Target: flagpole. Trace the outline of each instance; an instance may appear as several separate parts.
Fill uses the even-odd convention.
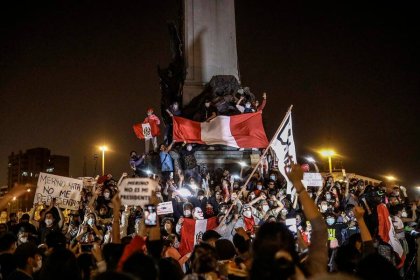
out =
[[[262,159],[264,158],[274,141],[277,137],[280,131],[287,119],[287,118],[293,107],[293,105],[291,105],[288,110],[285,116],[277,130],[273,137],[269,143],[263,154],[260,158],[258,162],[249,176],[247,180],[242,187],[242,191],[244,190],[249,182],[253,175],[256,171],[261,163]]]

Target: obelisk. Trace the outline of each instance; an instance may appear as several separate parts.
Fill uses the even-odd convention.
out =
[[[218,75],[234,75],[239,81],[239,75],[237,57],[235,14],[234,0],[184,0],[184,46],[187,74],[184,84],[183,91],[183,101],[184,105],[188,104],[190,100],[202,92],[204,85],[210,81],[213,76]]]

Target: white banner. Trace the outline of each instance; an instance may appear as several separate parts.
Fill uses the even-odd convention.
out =
[[[169,202],[163,202],[158,204],[157,209],[157,214],[160,215],[172,214],[174,212],[173,207],[172,201],[167,201]]]
[[[34,199],[34,203],[41,203],[45,202],[49,206],[54,198],[56,199],[56,206],[67,209],[74,210],[78,210],[81,198],[81,194],[80,193],[83,188],[83,181],[78,179],[71,178],[54,175],[47,173],[41,173],[40,172]]]
[[[321,174],[322,173],[304,173],[303,180],[303,182],[302,182],[305,186],[322,187],[323,185],[323,178]]]
[[[280,130],[278,134],[272,144],[271,147],[275,153],[278,160],[278,168],[281,173],[287,181],[287,194],[291,194],[293,200],[296,191],[291,181],[287,178],[285,167],[297,162],[295,145],[294,142],[292,124],[292,118],[291,111],[289,111],[286,116],[283,125]]]
[[[152,179],[146,178],[125,178],[121,183],[119,187],[121,201],[123,205],[135,206],[139,206],[143,207],[144,205],[148,204],[153,191],[157,189],[158,183]]]

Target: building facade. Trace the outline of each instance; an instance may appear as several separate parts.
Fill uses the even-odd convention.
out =
[[[19,153],[13,153],[9,156],[8,167],[8,191],[16,184],[23,185],[27,185],[29,191],[19,199],[11,202],[10,209],[14,211],[20,209],[24,211],[31,208],[33,201],[37,183],[40,172],[49,173],[61,176],[69,177],[69,163],[70,159],[68,156],[56,155],[52,155],[50,150],[46,148],[35,148],[27,150],[26,152],[19,151]]]

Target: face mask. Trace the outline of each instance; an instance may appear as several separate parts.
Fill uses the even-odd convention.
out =
[[[206,214],[209,216],[213,216],[214,214],[214,212],[212,208],[206,208]]]
[[[267,205],[263,205],[262,209],[263,209],[264,212],[266,212],[271,208]]]
[[[203,214],[202,212],[195,211],[194,214],[194,218],[198,220],[200,220],[204,219]]]
[[[408,217],[408,215],[406,211],[402,211],[401,216],[401,217],[406,218]]]
[[[251,199],[254,199],[255,198],[255,194],[253,193],[251,193],[250,196]]]
[[[53,222],[53,220],[51,219],[45,219],[45,223],[47,226],[51,226]]]
[[[289,212],[285,209],[282,209],[281,211],[281,215],[286,216],[288,213]]]
[[[192,150],[192,146],[190,145],[188,145],[186,149],[188,150],[186,151],[191,151]]]
[[[210,103],[205,103],[205,107],[207,108],[210,107]]]
[[[246,108],[251,108],[251,104],[247,103],[245,105]]]
[[[262,190],[262,185],[257,185],[257,189],[260,190]]]
[[[335,219],[333,218],[327,218],[326,221],[328,225],[333,225],[335,221]]]
[[[20,240],[21,243],[27,243],[28,241],[28,237],[21,237]]]
[[[110,193],[104,193],[104,198],[108,199],[110,197]]]
[[[324,204],[322,205],[321,206],[321,212],[326,212],[328,210],[328,206]]]
[[[179,241],[177,240],[175,240],[173,246],[174,248],[178,249],[180,245]]]
[[[147,112],[147,115],[150,116],[154,113],[152,112]]]
[[[42,267],[42,259],[41,259],[36,262],[37,264],[37,266],[33,268],[33,270],[34,272],[39,271]]]
[[[169,224],[165,224],[164,227],[166,231],[170,231],[171,229],[171,225]]]
[[[91,219],[88,219],[87,223],[89,224],[87,225],[93,226],[94,224],[94,219],[90,218]]]
[[[178,109],[178,105],[176,104],[174,104],[173,107],[174,110],[177,110]]]
[[[251,218],[252,214],[250,210],[247,210],[243,212],[244,217],[249,218]]]
[[[201,200],[205,197],[201,195],[202,196],[198,196],[198,199]]]
[[[191,217],[191,210],[184,210],[184,216],[187,217]]]
[[[331,200],[331,195],[329,194],[327,194],[326,197],[327,200]]]
[[[273,174],[271,177],[270,175],[270,180],[271,180],[275,181],[276,179],[276,178]]]
[[[231,196],[231,200],[235,200],[237,198],[237,194],[232,194]]]

